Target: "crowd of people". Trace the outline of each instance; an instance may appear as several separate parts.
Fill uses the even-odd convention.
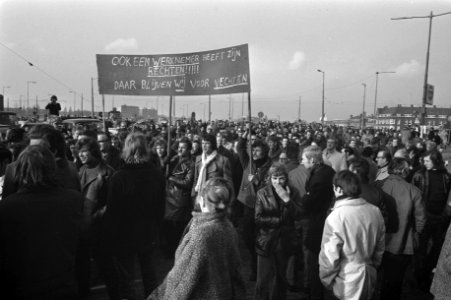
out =
[[[5,299],[87,299],[90,293],[93,262],[103,278],[110,299],[246,299],[246,280],[255,281],[255,290],[251,292],[255,299],[286,299],[288,291],[301,291],[311,299],[400,299],[407,268],[413,265],[417,287],[439,299],[451,299],[451,226],[451,178],[442,155],[447,143],[435,130],[422,137],[417,131],[359,130],[313,123],[267,122],[254,123],[221,121],[207,123],[191,120],[183,122],[124,127],[114,136],[108,132],[79,127],[64,132],[48,124],[36,125],[27,132],[19,128],[10,129],[0,148],[0,169],[2,193],[0,204],[0,298]],[[174,264],[163,282],[159,282],[156,270],[155,252],[160,249]],[[143,293],[137,296],[134,287],[134,264],[140,267]],[[248,253],[250,272],[245,276],[239,239]]]

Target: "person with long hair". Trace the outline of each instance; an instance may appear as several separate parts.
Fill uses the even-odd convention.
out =
[[[176,251],[174,265],[162,284],[151,294],[148,300],[154,300],[174,299],[181,300],[188,299],[192,300],[215,299],[219,300],[234,299],[245,299],[245,285],[241,271],[242,265],[239,252],[237,232],[227,217],[227,209],[231,201],[233,191],[228,181],[223,178],[215,177],[206,182],[199,196],[200,212],[192,212],[193,216]]]
[[[162,172],[149,162],[149,152],[144,134],[138,133],[130,133],[125,140],[122,155],[124,164],[110,179],[108,187],[107,204],[104,221],[105,241],[107,247],[116,259],[118,272],[119,299],[135,299],[133,284],[134,264],[137,258],[141,271],[145,297],[157,286],[155,271],[154,253],[163,216],[165,199],[165,179]]]
[[[64,189],[58,186],[56,178],[56,163],[53,155],[48,148],[41,145],[28,146],[20,155],[16,163],[15,181],[19,192],[10,195],[0,202],[0,299],[45,299],[50,300],[69,299],[78,299],[77,283],[75,277],[75,257],[82,224],[82,196],[79,191]]]
[[[422,233],[419,240],[418,259],[419,264],[417,268],[418,281],[421,289],[428,292],[433,276],[432,271],[436,266],[444,240],[447,229],[450,223],[450,218],[446,211],[447,201],[451,188],[451,176],[444,165],[444,161],[441,153],[436,149],[425,154],[423,158],[423,167],[414,174],[411,182],[422,191],[422,203],[424,204],[426,216],[426,222]]]

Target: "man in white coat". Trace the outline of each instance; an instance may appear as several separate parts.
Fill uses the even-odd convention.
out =
[[[346,170],[335,175],[334,182],[334,190],[336,201],[332,211],[326,220],[322,238],[321,252],[319,256],[320,278],[324,286],[333,292],[336,298],[349,300],[370,299],[376,286],[377,276],[377,268],[381,263],[385,245],[385,227],[383,218],[378,208],[358,196],[362,193],[358,175]]]

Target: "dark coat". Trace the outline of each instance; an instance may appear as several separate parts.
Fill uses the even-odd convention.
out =
[[[170,299],[185,300],[202,300],[206,299],[225,300],[238,300],[245,299],[245,284],[242,275],[242,265],[240,257],[238,236],[235,229],[224,213],[201,213],[193,212],[193,218],[176,252],[174,265],[164,281],[148,298],[158,300]]]
[[[80,192],[54,187],[56,188],[42,188],[30,190],[21,190],[0,201],[0,299],[66,299],[75,295],[77,290],[75,278],[75,259],[78,239],[80,235],[82,219],[82,196]]]
[[[103,212],[102,211],[106,205],[107,185],[108,179],[114,174],[114,169],[102,161],[95,167],[94,171],[98,176],[88,178],[87,165],[83,165],[80,169],[79,173],[82,191],[84,197],[83,210],[84,224],[89,227],[95,218],[100,218]]]
[[[232,174],[230,162],[227,157],[223,156],[218,153],[214,159],[209,164],[206,169],[203,180],[206,182],[211,178],[216,177],[221,177],[228,181],[228,182],[232,188],[233,186]],[[197,196],[197,191],[196,193],[195,189],[198,179],[200,170],[202,166],[202,155],[197,156],[195,162],[195,169],[193,186],[191,195],[193,197]]]
[[[273,254],[280,245],[285,253],[291,253],[297,245],[294,221],[300,218],[300,199],[299,195],[295,189],[291,189],[290,201],[286,203],[278,197],[273,189],[272,185],[269,184],[258,191],[255,207],[255,223],[257,228],[256,245],[255,244],[257,255],[268,256]]]
[[[80,182],[77,169],[75,165],[64,158],[56,158],[56,171],[55,178],[58,185],[63,188],[72,189],[77,191],[81,190]],[[6,167],[5,174],[4,184],[2,197],[4,198],[16,192],[18,188],[18,184],[15,179],[17,167],[17,162],[12,162]]]
[[[108,186],[107,207],[104,218],[104,227],[106,242],[113,253],[130,254],[136,253],[139,250],[152,245],[157,239],[158,228],[163,218],[165,193],[165,180],[161,171],[149,164],[126,164],[110,178]]]
[[[301,198],[302,212],[309,220],[309,223],[305,245],[309,250],[319,254],[321,246],[321,242],[324,225],[327,214],[334,198],[333,185],[333,179],[335,172],[330,166],[323,164],[319,164],[314,166],[310,173],[310,176],[306,183],[306,194]]]
[[[194,178],[194,163],[190,156],[185,158],[180,158],[179,156],[175,156],[170,163],[170,174],[167,181],[168,181],[167,185],[165,207],[165,219],[176,221],[188,221],[191,217],[192,205],[191,194]]]

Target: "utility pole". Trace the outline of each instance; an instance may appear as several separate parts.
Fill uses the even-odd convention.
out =
[[[94,118],[94,90],[93,85],[94,79],[95,78],[91,77],[91,117]]]
[[[431,36],[432,22],[432,18],[450,14],[451,14],[451,12],[442,13],[440,14],[434,15],[432,11],[431,11],[429,16],[417,16],[407,17],[391,18],[391,20],[401,20],[410,19],[425,18],[429,18],[429,25],[428,40],[426,57],[425,72],[423,90],[422,108],[422,112],[421,125],[425,125],[426,113],[427,90],[428,90],[428,71],[429,67],[430,47]]]
[[[81,95],[81,115],[83,118],[84,113],[83,115],[83,102],[84,98],[83,97],[83,92]]]
[[[298,119],[300,122],[301,118],[301,96],[299,96],[298,111]]]
[[[324,124],[324,118],[325,114],[324,111],[325,93],[325,71],[318,69],[317,71],[321,73],[322,73],[323,80],[322,89],[322,109],[321,120],[321,124]]]
[[[376,119],[377,109],[377,100],[378,82],[378,78],[379,74],[395,73],[397,72],[391,71],[383,71],[381,72],[377,71],[376,74],[376,79],[375,92],[374,109],[373,114],[373,118]]]
[[[361,129],[363,130],[365,126],[365,108],[366,88],[366,84],[364,83],[362,83],[363,87],[364,87],[363,100],[362,116],[361,119]]]

